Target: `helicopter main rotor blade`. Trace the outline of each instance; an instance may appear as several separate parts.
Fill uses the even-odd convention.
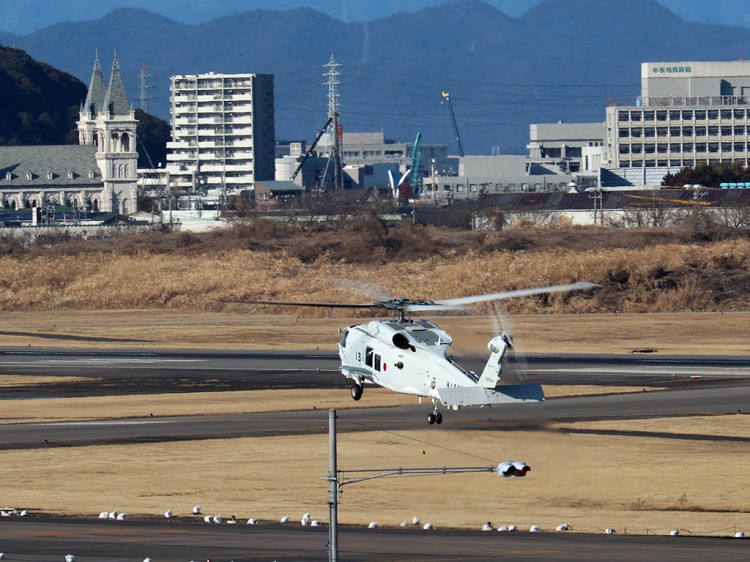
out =
[[[471,307],[464,305],[443,304],[435,300],[434,304],[407,304],[403,305],[403,310],[409,312],[442,311],[465,310]]]
[[[589,282],[578,282],[570,284],[506,291],[482,295],[471,296],[459,298],[438,300],[432,301],[435,305],[458,306],[463,306],[483,302],[552,293],[588,289],[600,286]]]
[[[334,303],[312,302],[282,301],[248,300],[239,300],[219,299],[218,302],[240,304],[259,304],[268,305],[291,306],[312,307],[335,308],[362,308],[373,309],[384,308],[381,303],[355,304]]]
[[[384,309],[403,312],[464,310],[477,303],[527,296],[587,289],[600,286],[589,282],[578,282],[570,284],[507,291],[488,294],[450,299],[413,301],[403,298],[392,299],[371,303],[357,303],[351,304],[323,302],[280,301],[262,300],[241,300],[220,299],[216,301],[225,303],[309,307],[360,309]]]

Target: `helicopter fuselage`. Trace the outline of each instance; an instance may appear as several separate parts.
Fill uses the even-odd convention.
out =
[[[452,342],[451,337],[441,328],[428,320],[410,321],[389,321],[384,320],[349,326],[339,345],[342,373],[359,384],[368,381],[396,392],[438,398],[437,388],[458,388],[476,385],[480,377],[476,373],[463,369],[448,356],[447,351]]]

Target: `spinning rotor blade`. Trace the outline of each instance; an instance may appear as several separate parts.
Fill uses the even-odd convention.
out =
[[[493,331],[493,335],[497,335],[504,332],[509,336],[512,343],[511,347],[507,350],[503,360],[503,379],[508,382],[519,383],[525,383],[528,368],[525,354],[514,336],[515,332],[514,326],[506,310],[497,302],[491,303],[491,311],[489,316]]]
[[[392,296],[376,283],[361,279],[341,279],[331,282],[335,286],[341,288],[365,298],[371,299],[375,303],[386,302],[392,300]]]
[[[434,304],[405,304],[402,310],[410,312],[438,311],[465,310],[471,307],[464,305],[443,304],[437,300]]]
[[[561,285],[556,285],[544,287],[514,290],[481,295],[450,299],[432,301],[436,305],[445,305],[445,307],[460,307],[481,302],[537,295],[587,289],[600,286],[589,282],[578,282],[576,283]]]
[[[491,305],[491,312],[489,316],[492,331],[491,333],[493,337],[500,334],[505,331],[508,332],[503,324],[503,321],[501,320],[501,316],[504,316],[496,302]]]
[[[527,296],[586,289],[600,286],[593,283],[584,282],[570,284],[508,291],[452,299],[436,300],[412,300],[404,298],[394,298],[372,303],[361,303],[351,304],[339,303],[257,300],[237,300],[219,299],[218,302],[229,303],[308,307],[363,309],[381,309],[395,311],[401,311],[401,319],[403,320],[403,312],[464,310],[477,303]]]
[[[217,302],[227,303],[244,304],[261,304],[270,305],[291,306],[312,307],[335,308],[364,308],[373,309],[384,308],[381,303],[357,304],[332,303],[312,302],[282,301],[247,300],[231,300],[221,299]]]

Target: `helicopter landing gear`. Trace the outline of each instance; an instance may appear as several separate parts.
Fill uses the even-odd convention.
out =
[[[435,411],[429,414],[427,418],[428,423],[431,425],[435,423],[439,424],[438,425],[442,423],[442,415],[436,408]]]
[[[351,390],[351,395],[353,400],[358,401],[361,399],[363,392],[364,386],[356,382],[352,385]]]

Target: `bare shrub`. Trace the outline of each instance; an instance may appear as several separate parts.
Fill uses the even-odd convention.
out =
[[[16,236],[10,235],[0,236],[0,255],[19,255],[25,252],[25,248],[21,242]]]

